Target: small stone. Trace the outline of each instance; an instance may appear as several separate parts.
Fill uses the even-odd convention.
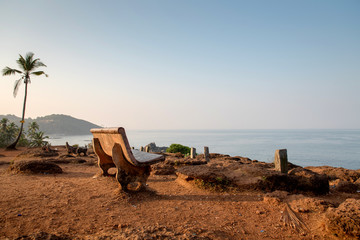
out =
[[[258,210],[257,209],[256,214],[260,215],[266,213],[263,211]]]

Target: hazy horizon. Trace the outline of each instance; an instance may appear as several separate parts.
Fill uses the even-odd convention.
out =
[[[0,65],[1,70],[7,66],[18,69],[16,62],[19,54],[23,55],[31,51],[48,66],[41,69],[50,74],[48,78],[34,76],[29,86],[26,118],[49,115],[53,113],[69,115],[104,127],[119,126],[134,130],[192,130],[317,129],[360,129],[360,29],[358,25],[360,21],[360,2],[355,0],[343,1],[328,0],[312,1],[208,1],[74,1],[51,2],[44,0],[28,1],[1,1],[0,19],[3,23]],[[16,98],[12,96],[13,85],[18,76],[4,76],[0,75],[0,114],[21,116],[24,86],[21,87]]]

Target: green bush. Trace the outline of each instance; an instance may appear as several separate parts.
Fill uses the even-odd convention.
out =
[[[35,122],[30,122],[28,126],[27,136],[28,138],[28,146],[33,147],[42,147],[47,145],[48,143],[48,142],[44,140],[50,137],[44,135],[44,132],[43,132],[39,130],[39,125]]]
[[[79,149],[79,144],[75,144],[73,145],[72,146],[72,147],[77,149],[78,147]]]
[[[169,148],[167,148],[166,152],[171,153],[177,153],[179,152],[183,154],[190,154],[190,147],[184,146],[180,144],[171,144]]]

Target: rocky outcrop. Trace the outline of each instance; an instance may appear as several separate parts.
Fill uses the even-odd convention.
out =
[[[329,185],[328,176],[327,176],[323,174],[319,174],[309,170],[301,167],[297,167],[289,171],[289,177],[296,178],[297,182],[297,184],[296,188],[300,190],[301,191],[307,192],[308,191],[312,192],[316,194],[327,194],[329,191]]]
[[[330,180],[334,180],[339,179],[345,181],[352,182],[356,182],[360,177],[360,173],[358,170],[344,169],[346,168],[336,167],[324,166],[320,166],[318,167],[306,167],[306,169],[308,169],[314,172],[321,174],[326,174],[329,178]]]
[[[326,213],[326,218],[325,225],[328,231],[337,237],[344,239],[360,239],[360,200],[351,198],[346,200],[340,204],[338,208],[329,208]]]
[[[329,192],[329,186],[328,177],[325,175],[318,174],[309,170],[299,167],[293,169],[287,174],[282,174],[272,168],[272,164],[260,162],[253,162],[253,164],[244,164],[240,161],[232,160],[234,161],[223,161],[213,162],[207,165],[189,166],[181,167],[177,169],[177,175],[183,179],[189,181],[193,181],[200,180],[205,182],[209,182],[213,184],[225,184],[239,190],[260,190],[270,192],[279,190],[294,193],[300,193],[305,192],[317,195],[325,194]]]
[[[161,147],[155,146],[157,145],[153,142],[149,144],[145,146],[146,147],[144,148],[149,147],[150,152],[155,152],[159,153],[162,152],[166,152],[166,151],[168,147]]]

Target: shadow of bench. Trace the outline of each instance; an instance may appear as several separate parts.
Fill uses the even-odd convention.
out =
[[[94,151],[98,157],[98,164],[102,171],[102,176],[110,176],[108,169],[115,167],[117,170],[115,176],[124,191],[133,190],[137,191],[145,188],[147,180],[150,174],[151,169],[150,165],[165,160],[163,155],[149,153],[131,149],[124,128],[120,127],[118,128],[107,128],[91,129],[90,131],[93,135],[93,145]],[[137,184],[137,186],[133,189],[128,188],[130,185]]]

